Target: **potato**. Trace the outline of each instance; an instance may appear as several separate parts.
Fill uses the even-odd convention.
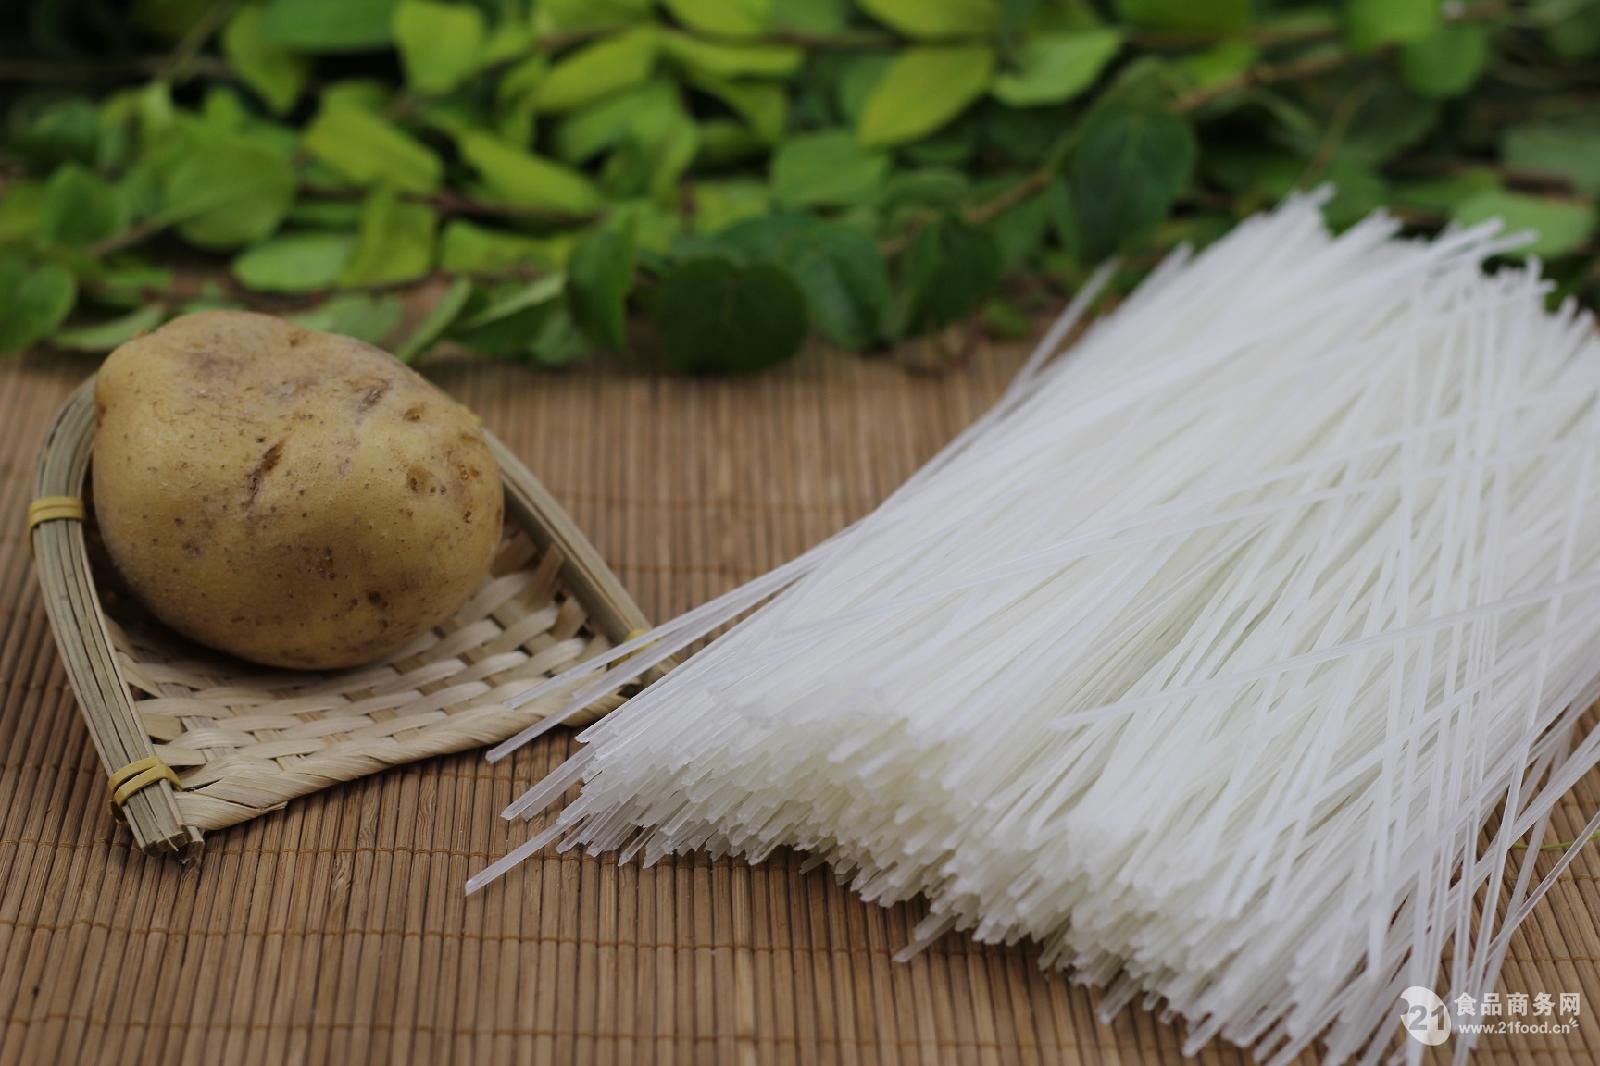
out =
[[[355,339],[305,329],[267,315],[217,310],[184,316],[113,351],[98,374],[93,469],[94,511],[109,555],[135,595],[163,622],[196,641],[259,663],[292,668],[334,668],[372,661],[395,651],[452,614],[481,582],[499,541],[504,501],[498,470],[474,416],[389,355]]]

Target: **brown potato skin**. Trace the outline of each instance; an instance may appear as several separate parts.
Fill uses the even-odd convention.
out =
[[[161,621],[198,642],[259,663],[302,670],[343,667],[382,659],[452,614],[477,588],[498,546],[504,497],[496,465],[473,414],[387,354],[355,339],[306,329],[267,315],[214,310],[184,316],[113,351],[97,376],[93,475],[95,515],[108,552],[133,592]]]

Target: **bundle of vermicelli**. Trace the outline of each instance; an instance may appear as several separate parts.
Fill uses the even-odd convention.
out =
[[[550,842],[646,859],[697,848],[759,860],[781,845],[807,849],[831,862],[865,898],[887,903],[923,893],[932,906],[909,951],[954,927],[989,942],[1036,938],[1047,962],[1106,989],[1107,1012],[1135,999],[1186,1017],[1193,1047],[1218,1034],[1280,1060],[1321,1039],[1330,1062],[1394,1051],[1397,994],[1409,984],[1475,994],[1493,986],[1511,929],[1549,883],[1533,884],[1533,861],[1553,803],[1600,758],[1600,732],[1578,728],[1600,672],[1600,516],[1593,469],[1600,440],[1600,339],[1574,308],[1548,314],[1536,269],[1483,274],[1483,259],[1511,245],[1484,228],[1407,242],[1380,216],[1330,238],[1310,197],[1246,223],[1198,257],[1175,256],[1063,358],[1045,365],[1062,325],[999,406],[878,510],[794,563],[557,681],[579,707],[773,593],[772,601],[584,735],[584,750],[506,811],[530,816],[581,779],[584,789],[547,830],[473,880],[474,889]]]

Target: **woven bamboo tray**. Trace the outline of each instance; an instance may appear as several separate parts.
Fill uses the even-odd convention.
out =
[[[92,505],[79,507],[87,482],[94,424],[93,378],[76,390],[51,425],[38,463],[34,498],[44,501],[29,535],[50,621],[77,701],[118,802],[112,806],[143,851],[195,858],[205,832],[246,821],[304,795],[393,766],[503,740],[561,704],[559,695],[511,709],[502,703],[541,678],[612,647],[648,623],[601,557],[538,481],[491,433],[484,432],[504,482],[506,531],[489,577],[457,614],[380,664],[334,672],[274,671],[201,648],[160,626],[119,589],[110,566],[96,557]],[[622,703],[620,694],[589,707],[573,724],[595,719]]]

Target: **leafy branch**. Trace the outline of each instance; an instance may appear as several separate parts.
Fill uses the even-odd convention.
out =
[[[571,0],[534,0],[533,13],[451,0],[241,0],[202,6],[181,26],[117,26],[117,50],[90,36],[0,54],[0,80],[14,86],[0,149],[0,299],[0,351],[51,339],[74,348],[108,344],[183,307],[231,303],[298,315],[418,354],[445,340],[485,354],[556,365],[609,349],[692,371],[748,371],[784,361],[811,335],[867,353],[921,338],[931,366],[956,365],[980,333],[1011,337],[1105,256],[1120,254],[1129,282],[1171,243],[1203,241],[1296,188],[1328,180],[1339,190],[1326,210],[1336,226],[1382,205],[1421,228],[1497,215],[1532,230],[1562,293],[1600,291],[1593,255],[1600,140],[1590,88],[1600,51],[1600,0],[1539,3],[1348,0],[1252,14],[1243,2],[1194,5],[1111,0],[1099,5],[973,4],[959,0],[850,0],[837,4],[665,0],[598,21]],[[398,299],[416,289],[437,302],[425,323],[402,335]]]

